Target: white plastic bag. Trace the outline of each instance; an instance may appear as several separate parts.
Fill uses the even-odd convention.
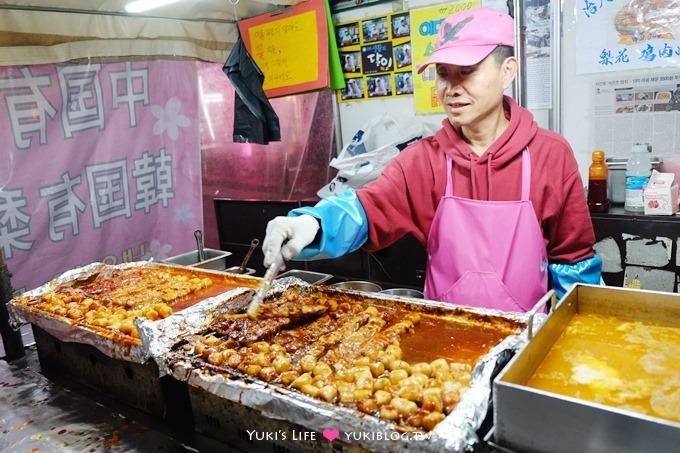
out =
[[[405,148],[421,139],[425,135],[425,131],[420,127],[404,132],[393,118],[385,114],[372,120],[365,126],[356,132],[351,142],[345,146],[338,156],[330,161],[330,166],[338,170],[336,177],[316,193],[322,198],[337,194],[348,188],[359,188],[378,177],[389,162]]]

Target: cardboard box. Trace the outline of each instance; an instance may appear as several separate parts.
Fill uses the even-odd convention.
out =
[[[644,192],[644,211],[645,215],[673,215],[678,209],[678,186],[673,173],[661,173],[653,170],[650,180]]]

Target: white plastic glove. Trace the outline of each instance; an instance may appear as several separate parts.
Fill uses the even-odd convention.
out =
[[[303,215],[296,217],[279,216],[268,222],[266,230],[266,235],[262,247],[264,255],[264,266],[268,267],[275,261],[279,254],[287,261],[298,255],[302,249],[313,242],[319,228],[319,223],[317,219],[312,216],[304,213]]]

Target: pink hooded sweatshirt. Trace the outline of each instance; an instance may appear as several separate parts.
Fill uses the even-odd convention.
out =
[[[383,172],[383,176],[356,192],[366,213],[369,224],[369,236],[364,248],[369,251],[383,249],[410,232],[425,248],[433,217],[446,186],[446,154],[453,159],[453,195],[460,197],[481,200],[519,200],[521,196],[521,152],[528,146],[531,159],[532,174],[530,198],[542,231],[550,263],[575,263],[593,256],[594,233],[576,160],[568,143],[560,135],[538,127],[530,112],[520,106],[512,98],[504,97],[504,108],[510,120],[508,127],[482,156],[477,156],[446,118],[442,128],[434,136],[424,139],[401,152]],[[451,234],[456,234],[456,224],[451,224]]]

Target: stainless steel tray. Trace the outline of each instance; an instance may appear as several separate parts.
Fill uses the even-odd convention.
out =
[[[230,252],[208,248],[204,248],[204,259],[199,261],[198,251],[194,250],[162,260],[160,263],[173,264],[207,269],[223,271],[227,266],[226,258],[233,254]]]
[[[329,280],[334,276],[331,274],[323,273],[311,271],[292,269],[281,274],[276,278],[294,277],[304,281],[311,284],[320,284]]]
[[[541,329],[494,380],[494,443],[515,451],[570,452],[664,452],[677,451],[680,444],[680,424],[670,421],[604,405],[528,387],[527,383],[575,313],[592,313],[625,317],[638,320],[659,321],[680,326],[680,295],[659,292],[585,285],[576,285],[564,298],[546,321]]]

